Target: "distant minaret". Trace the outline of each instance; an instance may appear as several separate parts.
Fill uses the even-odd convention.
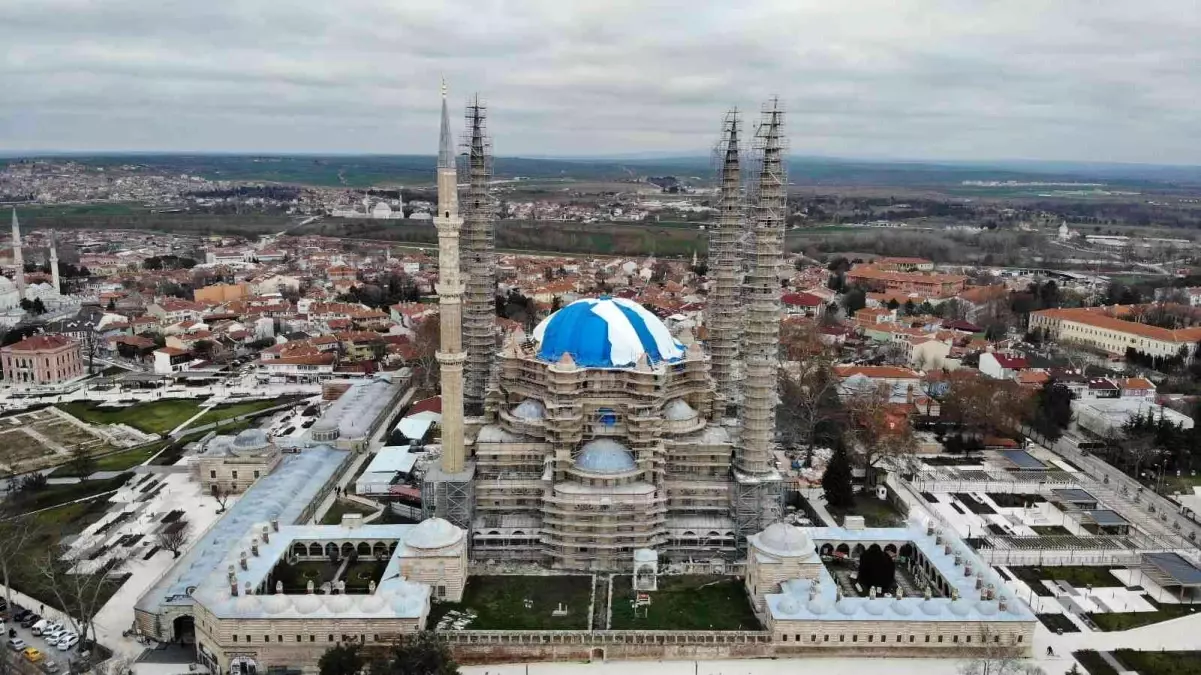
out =
[[[56,237],[52,237],[51,241],[49,265],[51,270],[52,278],[52,283],[56,294],[61,294],[61,289]]]
[[[738,356],[743,314],[740,297],[742,269],[739,241],[743,231],[745,218],[740,166],[739,125],[736,111],[730,111],[723,121],[722,143],[718,151],[722,153],[719,179],[718,218],[710,232],[709,253],[710,273],[716,282],[707,308],[706,322],[708,329],[707,345],[711,356],[711,371],[718,397],[716,402],[723,403],[725,410],[718,410],[718,414],[731,414],[738,398],[735,366]]]
[[[774,99],[766,106],[754,139],[759,162],[751,216],[753,237],[748,260],[749,272],[744,295],[746,308],[742,344],[742,353],[745,370],[743,399],[739,410],[740,434],[734,465],[736,492],[734,507],[737,540],[741,547],[746,535],[763,529],[782,516],[782,479],[774,465],[779,345],[781,315],[779,269],[782,257],[787,203],[782,131],[783,113]]]
[[[463,330],[467,354],[465,389],[465,405],[467,414],[477,416],[482,414],[488,381],[496,353],[495,322],[495,298],[496,290],[494,236],[495,210],[489,187],[491,172],[491,147],[486,128],[487,108],[476,95],[468,105],[466,114],[469,149],[469,189],[465,206],[462,270],[466,276],[466,295]]]
[[[438,237],[439,259],[439,276],[436,288],[439,297],[441,346],[436,356],[440,366],[442,409],[442,439],[441,470],[447,474],[459,474],[465,467],[463,377],[463,367],[467,357],[462,347],[462,308],[464,288],[460,270],[460,233],[463,223],[458,211],[457,176],[455,155],[446,101],[447,89],[443,82],[440,140],[437,173],[438,209],[434,222]]]
[[[19,223],[17,213],[14,206],[12,210],[12,244],[14,249],[13,256],[15,269],[14,280],[20,299],[24,300],[26,296],[26,291],[24,267],[24,262],[21,243]]]

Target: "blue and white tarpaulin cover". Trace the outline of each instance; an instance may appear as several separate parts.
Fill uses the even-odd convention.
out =
[[[684,346],[673,338],[669,330],[657,317],[637,303],[623,298],[603,297],[577,300],[544,319],[533,331],[533,339],[539,343],[538,358],[555,363],[567,352],[579,367],[620,368],[634,366],[645,352],[651,364],[681,360],[684,355]]]

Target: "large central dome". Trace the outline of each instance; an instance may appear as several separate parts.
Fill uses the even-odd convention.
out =
[[[544,319],[534,330],[533,337],[539,344],[538,358],[555,363],[566,353],[579,365],[584,367],[613,368],[633,367],[645,353],[650,363],[679,361],[684,355],[684,346],[671,336],[670,332],[660,320],[636,302],[627,299],[602,296],[602,298],[577,300]]]

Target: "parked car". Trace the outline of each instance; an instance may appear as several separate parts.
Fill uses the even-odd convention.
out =
[[[31,663],[37,663],[44,660],[45,658],[41,651],[33,647],[26,647],[23,652],[24,657]]]
[[[57,648],[62,651],[67,651],[79,643],[79,636],[73,633],[68,633],[60,637],[59,641],[56,644]]]
[[[33,634],[34,636],[42,636],[46,630],[51,627],[52,622],[47,619],[43,619],[39,618],[38,620],[28,626]]]
[[[3,619],[0,619],[0,634],[2,634],[9,629],[6,624],[6,623]]]
[[[49,660],[42,664],[43,670],[48,673],[56,673],[59,671],[59,667],[57,663]]]
[[[21,651],[26,648],[26,643],[22,639],[18,637],[13,637],[8,640],[7,644],[10,650],[15,651]]]
[[[68,632],[60,627],[55,627],[43,631],[42,636],[46,643],[53,645],[63,636]]]
[[[35,613],[30,613],[22,620],[20,625],[25,628],[30,628],[34,625],[39,621],[41,621],[41,617]]]

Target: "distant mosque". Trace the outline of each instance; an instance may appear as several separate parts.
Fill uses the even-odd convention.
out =
[[[62,295],[56,244],[52,240],[48,261],[52,277],[51,283],[41,282],[26,286],[24,270],[24,259],[18,218],[15,207],[12,212],[13,280],[0,276],[0,326],[10,326],[18,324],[25,316],[25,312],[21,307],[22,302],[40,300],[49,312],[78,308],[79,303],[76,299]]]
[[[405,218],[403,208],[403,198],[399,193],[396,200],[377,199],[373,201],[370,196],[364,196],[360,203],[346,208],[334,208],[331,212],[332,217],[341,218],[356,218],[386,220]]]

